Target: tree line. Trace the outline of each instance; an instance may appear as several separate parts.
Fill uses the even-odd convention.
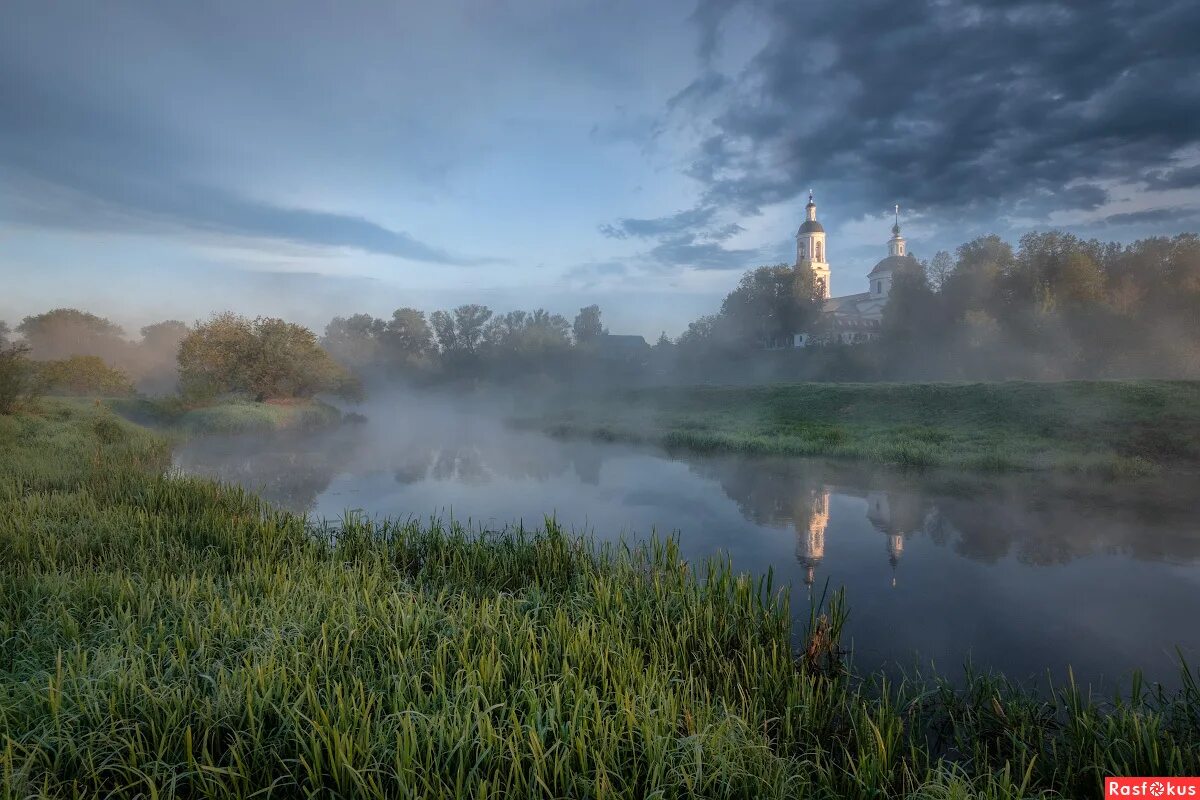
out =
[[[232,394],[258,400],[311,397],[322,392],[356,400],[363,395],[363,381],[398,379],[428,383],[486,376],[497,378],[563,374],[579,357],[585,360],[605,331],[598,306],[583,307],[572,323],[543,309],[496,314],[484,306],[469,304],[430,314],[411,308],[397,309],[388,320],[360,314],[331,319],[321,337],[308,328],[276,318],[249,318],[226,312],[189,325],[174,319],[142,327],[140,340],[129,340],[120,325],[90,312],[64,308],[26,317],[13,331],[0,322],[0,406],[10,411],[19,397],[42,393],[117,396],[141,391],[152,394],[179,392],[189,402],[201,403]]]
[[[1192,233],[1139,240],[1127,245],[1080,239],[1069,232],[1027,233],[1015,246],[992,234],[960,245],[954,254],[939,252],[926,262],[912,259],[896,273],[876,338],[866,344],[839,344],[812,288],[812,276],[787,265],[765,266],[746,273],[715,314],[697,319],[674,343],[675,357],[668,368],[676,378],[716,380],[878,380],[901,379],[956,380],[1158,377],[1200,377],[1200,237]],[[767,348],[803,330],[817,345],[772,352]]]
[[[321,343],[335,359],[360,374],[423,380],[453,380],[482,377],[498,380],[527,377],[531,374],[560,375],[570,372],[580,359],[586,362],[599,351],[598,344],[606,334],[599,305],[584,306],[570,323],[566,317],[541,309],[500,313],[480,304],[464,304],[452,309],[435,311],[428,316],[413,307],[396,309],[389,320],[362,313],[333,319],[326,327]]]
[[[403,306],[384,319],[363,313],[333,317],[321,334],[281,319],[220,314],[191,325],[171,319],[143,327],[136,342],[112,321],[80,309],[57,309],[24,318],[13,330],[0,321],[0,406],[36,389],[82,394],[179,391],[197,398],[237,393],[259,399],[333,393],[352,398],[361,395],[363,382],[397,379],[420,383],[561,381],[571,383],[745,382],[769,380],[1031,379],[1200,376],[1200,238],[1195,234],[1150,238],[1124,245],[1055,232],[1025,234],[1015,246],[992,234],[897,271],[876,340],[847,346],[834,341],[810,272],[782,264],[748,270],[713,314],[696,319],[674,340],[663,333],[651,347],[636,339],[607,336],[598,305],[583,307],[573,319],[541,309],[497,313],[482,304],[467,304],[431,313]],[[815,347],[771,349],[801,330],[810,334]]]

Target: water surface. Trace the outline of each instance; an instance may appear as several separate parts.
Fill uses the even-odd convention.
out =
[[[953,679],[967,662],[1024,680],[1064,679],[1068,665],[1079,680],[1109,686],[1139,667],[1153,680],[1176,684],[1179,646],[1194,665],[1200,656],[1200,511],[1196,476],[1172,474],[1121,484],[1026,475],[1003,477],[900,471],[802,459],[686,455],[616,444],[552,439],[533,432],[509,430],[494,419],[399,405],[375,412],[368,423],[319,434],[195,439],[176,454],[179,468],[242,484],[291,509],[332,520],[353,509],[375,516],[434,517],[492,529],[515,523],[537,526],[550,514],[568,529],[604,540],[674,533],[689,560],[726,553],[739,569],[762,573],[770,568],[791,588],[796,620],[807,617],[809,595],[845,586],[851,611],[847,634],[859,669],[928,667],[930,663]]]

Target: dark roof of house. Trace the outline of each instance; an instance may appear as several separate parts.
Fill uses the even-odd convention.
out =
[[[916,260],[909,254],[904,256],[889,256],[879,261],[868,275],[869,278],[883,272],[892,272],[903,267],[917,264]]]
[[[824,228],[818,221],[812,220],[806,220],[800,227],[797,233],[824,232]]]
[[[871,299],[870,291],[856,294],[829,298],[825,300],[823,305],[822,310],[828,313],[835,313],[842,310],[847,305],[853,305],[860,301]]]

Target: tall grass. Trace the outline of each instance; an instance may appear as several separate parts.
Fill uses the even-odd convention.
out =
[[[838,657],[837,638],[846,608],[840,598],[813,613],[801,651],[794,651],[788,606],[771,579],[735,574],[726,563],[684,564],[673,541],[600,548],[566,537],[550,519],[542,530],[471,534],[458,528],[351,517],[318,530],[238,489],[162,473],[162,441],[96,407],[48,403],[42,417],[0,418],[0,745],[0,795],[8,797],[900,797],[1095,796],[1104,774],[1183,774],[1200,771],[1200,690],[1189,675],[1177,695],[1137,686],[1128,698],[1102,703],[1070,684],[1041,701],[993,676],[973,677],[962,690],[928,677],[897,685],[854,677]]]

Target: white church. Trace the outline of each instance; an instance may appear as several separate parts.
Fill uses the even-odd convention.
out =
[[[795,333],[790,341],[775,343],[782,346],[801,347],[817,344],[838,343],[863,343],[878,338],[883,312],[891,287],[894,273],[902,267],[915,266],[917,262],[907,251],[905,239],[901,236],[897,209],[891,237],[888,241],[888,255],[877,263],[868,275],[869,289],[865,292],[835,297],[831,296],[831,273],[826,246],[826,232],[816,217],[816,205],[810,190],[805,219],[796,233],[796,269],[807,268],[812,270],[820,296],[824,298],[822,323],[817,331]]]

